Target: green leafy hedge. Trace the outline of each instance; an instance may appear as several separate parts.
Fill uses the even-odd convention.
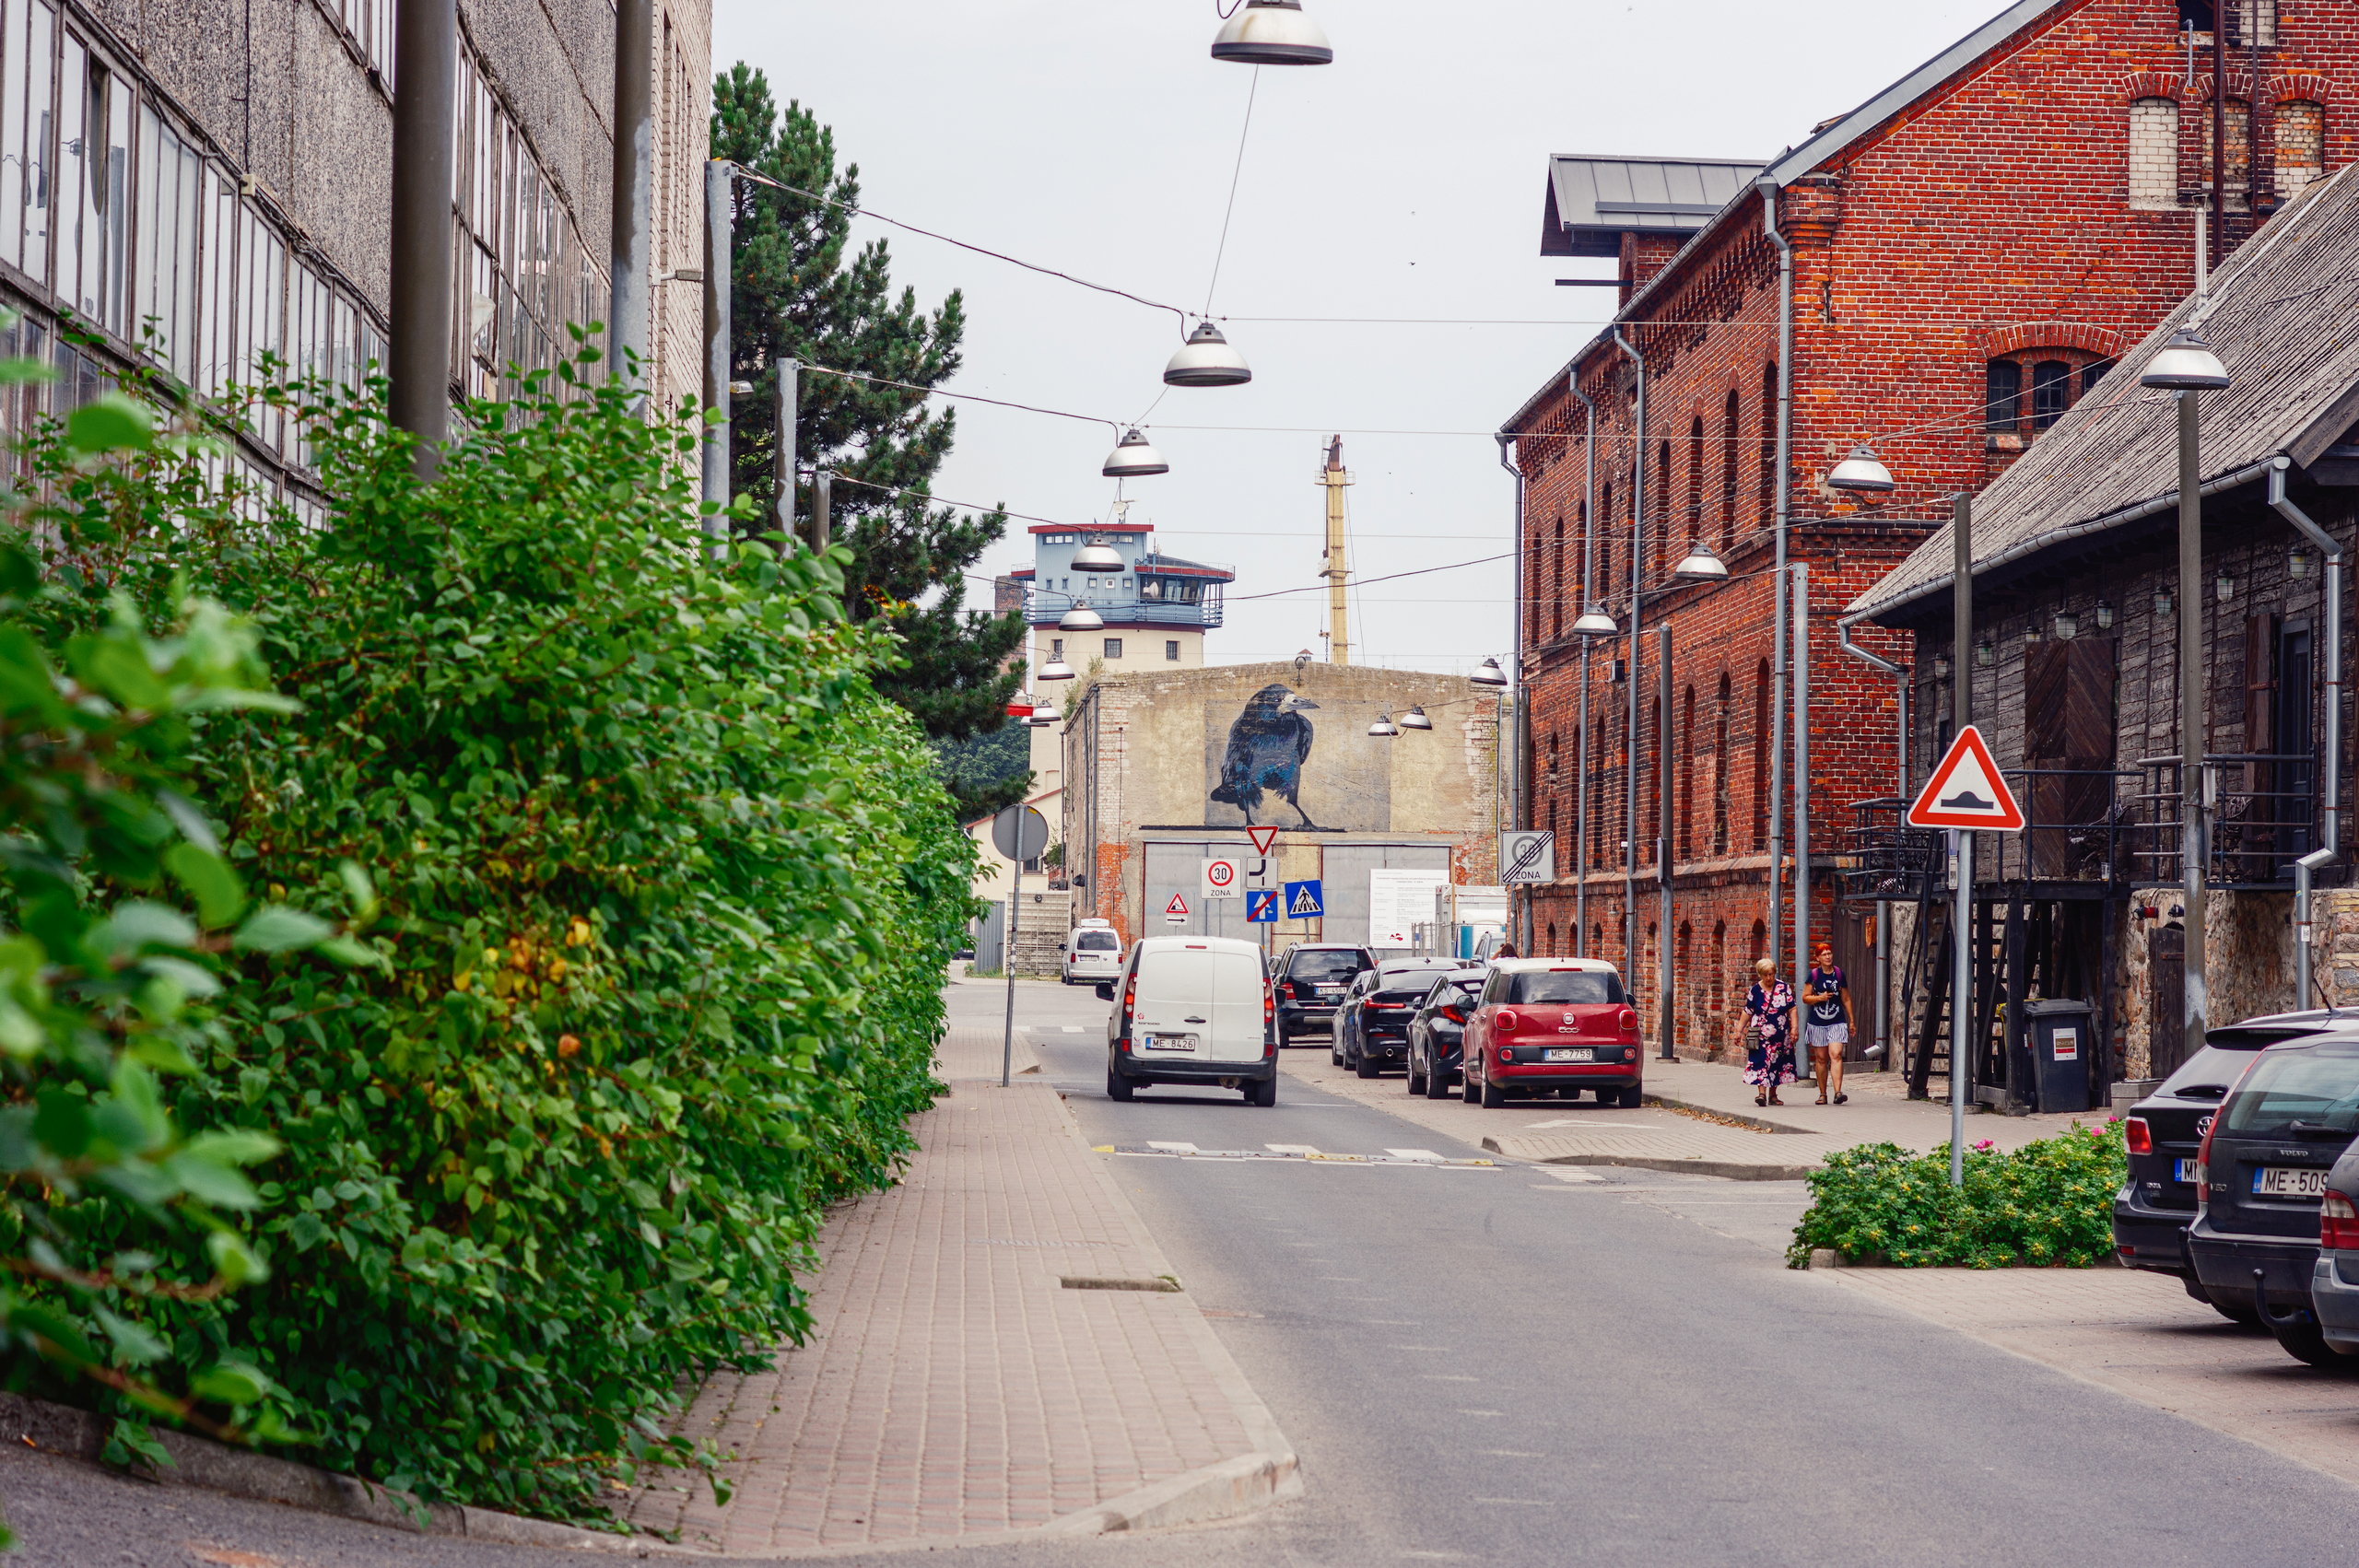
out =
[[[621,392],[535,383],[520,404],[469,409],[475,430],[423,485],[375,401],[319,403],[304,417],[332,504],[316,527],[263,517],[169,451],[117,473],[85,474],[47,447],[35,454],[63,488],[53,565],[80,593],[53,616],[60,638],[97,613],[105,591],[159,603],[190,578],[251,618],[291,715],[219,714],[199,727],[193,755],[225,849],[247,884],[302,907],[353,865],[374,880],[366,942],[380,962],[344,969],[261,954],[233,955],[208,1057],[171,1100],[188,1128],[268,1131],[286,1152],[255,1170],[264,1204],[244,1232],[275,1270],[239,1297],[153,1304],[148,1327],[180,1348],[237,1343],[272,1384],[274,1418],[311,1435],[315,1460],[434,1496],[545,1514],[582,1513],[639,1458],[668,1456],[660,1430],[682,1383],[717,1365],[755,1365],[807,1325],[797,1283],[825,1203],[888,1181],[910,1146],[904,1119],[931,1102],[943,964],[970,913],[971,857],[921,735],[868,681],[897,656],[889,635],[842,619],[840,562],[745,545],[715,559],[687,480],[698,431],[689,412],[642,420]]]
[[[2070,1130],[2004,1153],[1982,1143],[1966,1153],[1964,1186],[1950,1185],[1948,1146],[1916,1156],[1889,1142],[1859,1146],[1835,1154],[1807,1178],[1814,1201],[1797,1226],[1788,1261],[1803,1268],[1813,1249],[1832,1248],[1851,1261],[1878,1261],[1900,1267],[2091,1266],[2111,1253],[2111,1202],[2128,1174],[2121,1139],[2113,1127],[2075,1124]]]

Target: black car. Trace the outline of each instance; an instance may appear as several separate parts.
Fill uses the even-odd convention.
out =
[[[1280,960],[1273,989],[1279,1035],[1282,1043],[1301,1033],[1327,1028],[1347,988],[1358,975],[1376,966],[1371,950],[1356,945],[1300,943],[1289,948]]]
[[[1487,971],[1475,967],[1438,977],[1410,1020],[1407,1045],[1407,1093],[1435,1099],[1447,1098],[1462,1072],[1463,1029],[1478,1000]]]
[[[1409,1021],[1440,976],[1466,971],[1453,958],[1427,957],[1389,960],[1357,977],[1347,990],[1333,1020],[1331,1055],[1335,1064],[1352,1068],[1361,1078],[1374,1078],[1387,1066],[1405,1062]]]
[[[2326,1343],[2311,1302],[2311,1285],[2319,1246],[2321,1207],[2330,1172],[2359,1130],[2359,1028],[2334,1028],[2267,1046],[2228,1094],[2200,1145],[2193,1173],[2198,1189],[2196,1215],[2188,1232],[2189,1249],[2199,1281],[2214,1304],[2244,1299],[2288,1352],[2311,1365],[2346,1365],[2354,1362]]]
[[[2224,1100],[2259,1051],[2278,1042],[2314,1034],[2327,1026],[2322,1012],[2312,1023],[2300,1017],[2259,1021],[2208,1032],[2206,1046],[2129,1112],[2123,1125],[2129,1177],[2114,1200],[2113,1231],[2118,1259],[2124,1266],[2171,1274],[2180,1279],[2189,1293],[2239,1322],[2256,1322],[2258,1315],[2248,1292],[2214,1301],[2196,1278],[2185,1235],[2195,1214],[2197,1192],[2192,1175],[2201,1141]]]

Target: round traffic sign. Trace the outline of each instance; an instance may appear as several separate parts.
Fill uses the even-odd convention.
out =
[[[1233,884],[1237,874],[1237,868],[1233,862],[1223,860],[1215,860],[1208,863],[1205,872],[1206,880],[1215,887],[1226,887]]]

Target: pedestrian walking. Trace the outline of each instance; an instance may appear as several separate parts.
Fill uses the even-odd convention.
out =
[[[1796,1079],[1793,1033],[1794,994],[1766,957],[1755,963],[1756,979],[1750,988],[1745,1001],[1753,1036],[1743,1081],[1756,1087],[1756,1105],[1782,1106],[1778,1088]]]
[[[1821,942],[1815,950],[1815,961],[1806,976],[1802,1000],[1805,1008],[1804,1044],[1819,1089],[1818,1105],[1828,1105],[1830,1090],[1834,1105],[1848,1103],[1842,1088],[1845,1053],[1855,1021],[1845,973],[1836,963],[1832,943]]]

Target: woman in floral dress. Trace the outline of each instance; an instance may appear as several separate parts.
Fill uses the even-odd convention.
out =
[[[1778,1088],[1796,1080],[1793,1032],[1795,1000],[1790,987],[1778,976],[1771,961],[1764,957],[1755,964],[1756,980],[1749,989],[1744,1005],[1751,1021],[1752,1040],[1743,1081],[1756,1087],[1756,1105],[1781,1106]]]

